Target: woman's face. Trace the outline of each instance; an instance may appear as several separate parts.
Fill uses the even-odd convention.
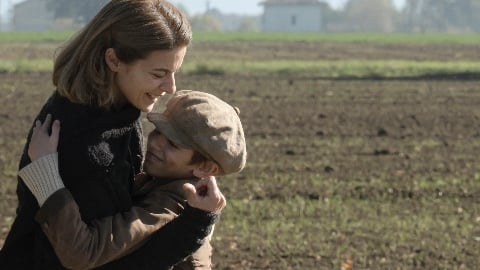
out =
[[[118,60],[113,49],[108,49],[106,53],[106,60],[113,74],[113,84],[114,90],[119,101],[126,101],[130,103],[135,107],[144,112],[150,112],[158,99],[166,93],[171,94],[175,93],[176,88],[174,75],[181,66],[186,52],[186,46],[184,46],[168,50],[159,50],[151,52],[145,59],[136,60],[133,63],[127,64]]]

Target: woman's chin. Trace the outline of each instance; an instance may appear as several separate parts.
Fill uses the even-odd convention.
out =
[[[140,109],[142,112],[147,113],[151,112],[153,110],[155,103],[152,103],[152,104],[144,106],[141,108]]]

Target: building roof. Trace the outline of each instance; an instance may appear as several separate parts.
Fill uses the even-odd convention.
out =
[[[259,5],[284,5],[289,4],[293,5],[300,4],[323,4],[318,0],[266,0],[261,2],[260,1]]]

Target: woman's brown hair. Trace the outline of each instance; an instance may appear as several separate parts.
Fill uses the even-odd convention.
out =
[[[113,104],[114,98],[110,83],[110,70],[105,61],[105,51],[109,48],[113,48],[120,61],[130,64],[136,60],[145,58],[151,52],[155,50],[166,50],[189,45],[192,38],[191,26],[181,11],[167,1],[159,0],[111,0],[63,49],[55,60],[53,74],[53,83],[57,88],[59,94],[76,103],[108,108]]]

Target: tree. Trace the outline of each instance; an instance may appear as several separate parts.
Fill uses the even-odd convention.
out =
[[[413,32],[463,32],[480,31],[480,25],[477,14],[480,12],[480,0],[408,0],[403,11],[403,17],[407,19],[403,23],[405,30]]]
[[[393,32],[395,28],[397,13],[394,6],[390,0],[348,0],[344,13],[346,19],[350,25],[351,30],[357,32]]]
[[[322,27],[324,31],[329,32],[334,32],[346,30],[342,28],[346,25],[345,24],[342,10],[332,9],[328,3],[321,2]]]
[[[401,31],[410,32],[419,32],[420,30],[420,25],[419,20],[421,17],[419,16],[421,7],[423,4],[423,0],[406,0],[405,5],[401,13],[400,19],[401,18],[402,18],[399,23],[399,27]]]
[[[47,0],[47,8],[55,13],[55,18],[72,18],[78,21],[83,22],[87,22],[94,17],[97,12],[109,1],[107,0],[51,0]]]
[[[244,17],[246,18],[242,19],[240,25],[238,29],[239,32],[258,32],[259,30],[258,23],[256,19],[257,18],[249,17]]]
[[[478,15],[480,12],[480,0],[472,0],[471,3],[469,21],[470,21],[470,25],[473,31],[478,32],[476,33],[480,32],[480,19]]]
[[[204,15],[195,15],[190,18],[190,23],[192,27],[192,30],[196,31],[209,32],[217,32],[222,30],[222,28],[220,22],[213,17],[212,16],[203,14]]]

